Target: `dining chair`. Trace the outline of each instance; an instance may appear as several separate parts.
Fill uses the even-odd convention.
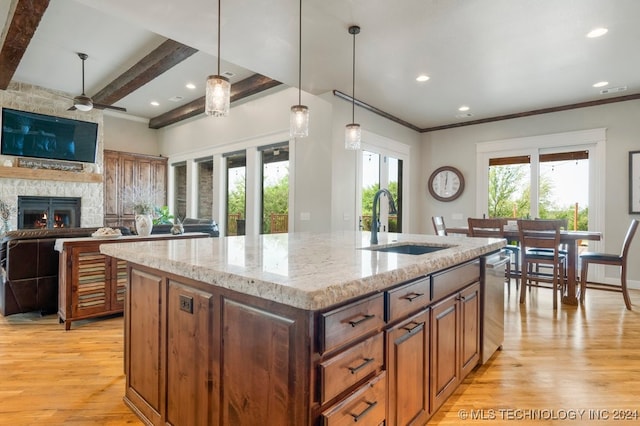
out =
[[[627,286],[627,259],[630,246],[638,227],[639,220],[633,218],[628,229],[622,245],[622,249],[620,254],[613,254],[594,252],[583,252],[579,257],[582,263],[580,281],[580,301],[584,304],[586,289],[589,288],[601,290],[621,292],[627,309],[632,310],[630,299]],[[600,264],[620,267],[620,284],[593,282],[587,281],[588,269],[590,264]]]
[[[507,222],[505,220],[497,218],[468,218],[468,236],[473,237],[505,238],[504,235],[504,226]],[[507,264],[505,275],[505,281],[508,285],[508,289],[510,290],[511,277],[516,279],[516,291],[519,287],[518,276],[513,273],[510,261]],[[507,247],[503,247],[505,251],[513,252]],[[519,248],[515,246],[515,247],[519,253]]]
[[[565,281],[566,255],[560,253],[560,232],[562,225],[562,220],[517,220],[518,225],[521,255],[521,283],[520,304],[525,302],[527,288],[536,287],[548,287],[539,283],[549,283],[553,293],[553,309],[557,309],[558,293],[563,291]],[[533,265],[551,265],[552,274],[540,272],[538,268],[533,269]],[[544,251],[539,251],[535,249],[547,249]]]
[[[445,225],[443,216],[432,216],[432,221],[436,235],[441,236],[447,236],[446,226]]]

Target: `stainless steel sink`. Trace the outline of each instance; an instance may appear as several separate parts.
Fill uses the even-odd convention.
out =
[[[452,247],[450,246],[441,246],[422,244],[417,244],[403,243],[394,245],[379,247],[374,246],[368,247],[362,249],[381,252],[387,252],[401,254],[417,255],[421,255],[434,252]]]

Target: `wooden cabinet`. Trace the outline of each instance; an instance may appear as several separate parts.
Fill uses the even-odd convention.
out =
[[[127,262],[100,253],[100,245],[121,242],[134,242],[167,239],[198,238],[206,238],[210,235],[203,233],[187,233],[182,235],[160,234],[147,237],[131,236],[124,236],[118,239],[70,238],[63,238],[56,241],[56,250],[60,252],[59,259],[58,300],[58,315],[60,322],[65,322],[65,329],[69,330],[73,321],[120,313],[124,311],[127,279]]]
[[[433,409],[437,410],[453,392],[468,373],[478,364],[480,353],[479,313],[480,303],[479,290],[481,285],[477,282],[450,296],[439,302],[432,308],[431,317],[431,328],[432,350],[431,367],[432,375],[431,392]]]
[[[104,150],[104,226],[127,226],[133,229],[135,215],[126,197],[126,188],[152,188],[156,194],[155,205],[162,206],[166,204],[167,181],[167,158],[114,151]]]
[[[126,403],[149,425],[229,425],[260,424],[341,426],[355,423],[374,426],[389,425],[425,424],[479,360],[480,291],[478,262],[474,261],[428,276],[322,311],[307,311],[137,265],[129,265],[130,286],[127,295],[125,330]]]
[[[410,424],[424,424],[431,413],[429,391],[430,365],[430,326],[429,309],[427,308],[414,315],[387,330],[387,364],[388,386],[388,426],[402,426]]]

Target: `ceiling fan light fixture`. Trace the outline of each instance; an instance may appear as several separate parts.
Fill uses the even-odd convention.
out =
[[[84,95],[80,95],[75,97],[74,98],[74,107],[78,110],[84,112],[85,112],[89,111],[93,109],[93,104],[92,99]]]
[[[355,122],[355,37],[360,31],[360,26],[350,26],[348,32],[353,35],[353,52],[352,75],[352,122],[346,125],[345,132],[345,149],[350,150],[359,150],[361,147],[361,126]]]
[[[230,93],[231,85],[229,79],[220,75],[211,75],[207,78],[206,85],[206,92],[205,113],[210,116],[219,117],[223,117],[228,116],[230,108]]]
[[[230,95],[231,87],[230,80],[226,77],[220,75],[220,57],[221,23],[221,0],[218,0],[218,22],[217,53],[217,74],[209,76],[206,81],[205,98],[205,114],[209,116],[220,117],[224,117],[228,116],[230,107]]]

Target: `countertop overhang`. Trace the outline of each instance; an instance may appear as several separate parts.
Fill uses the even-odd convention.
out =
[[[267,235],[104,244],[99,249],[104,254],[165,272],[307,310],[320,310],[368,294],[382,291],[391,286],[430,274],[498,250],[506,245],[505,239],[385,233],[379,235],[379,247],[402,243],[447,246],[445,249],[422,255],[399,254],[369,250],[370,232],[305,233],[268,234]]]

